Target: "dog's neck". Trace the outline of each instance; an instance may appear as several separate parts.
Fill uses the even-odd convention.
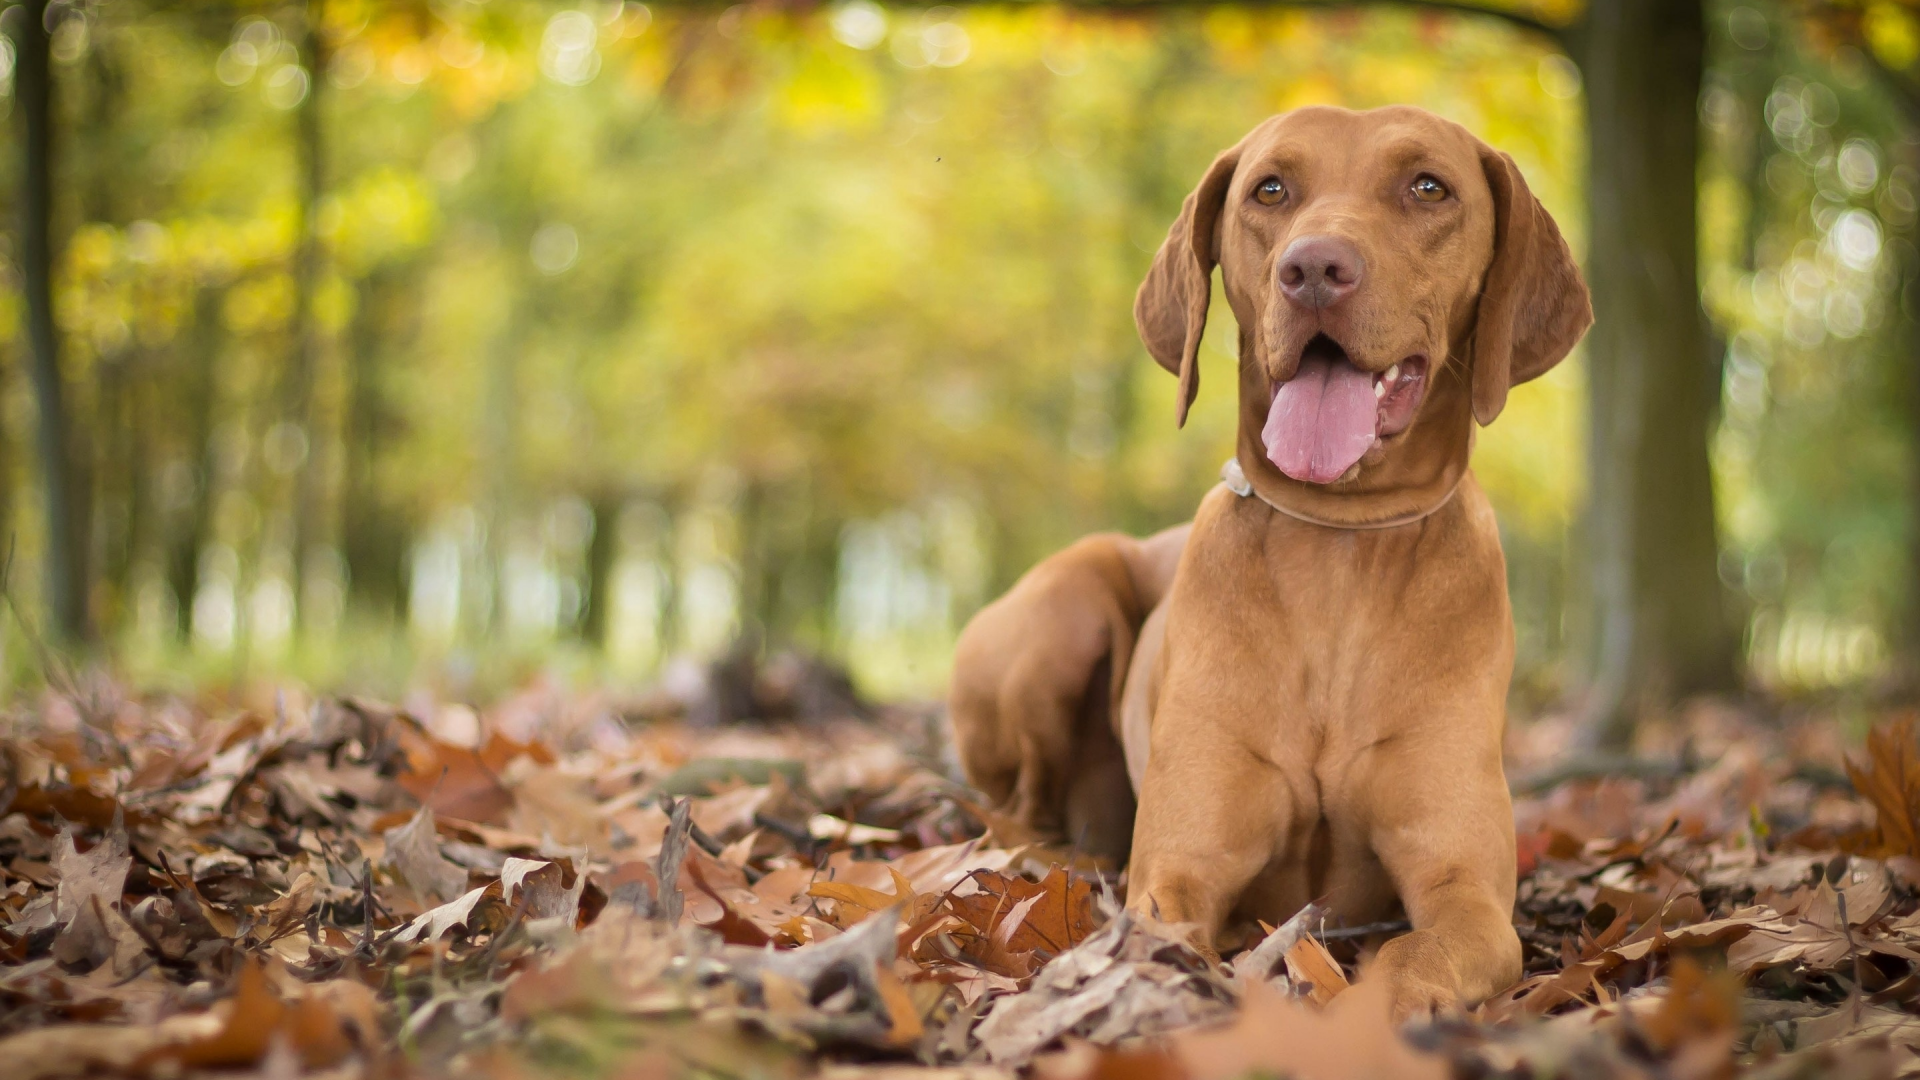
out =
[[[1380,462],[1362,466],[1355,478],[1323,486],[1293,479],[1280,472],[1267,458],[1261,436],[1272,394],[1257,364],[1240,364],[1240,421],[1235,460],[1251,492],[1277,511],[1298,519],[1335,528],[1378,529],[1416,522],[1438,510],[1450,500],[1467,471],[1474,438],[1471,395],[1463,364],[1437,364],[1428,394],[1413,425],[1395,439]]]

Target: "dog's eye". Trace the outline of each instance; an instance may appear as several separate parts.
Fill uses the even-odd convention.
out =
[[[1264,205],[1276,205],[1284,201],[1288,194],[1285,184],[1278,177],[1270,177],[1260,182],[1255,189],[1254,196],[1257,201]]]
[[[1433,177],[1428,175],[1421,175],[1412,182],[1411,191],[1416,199],[1423,202],[1440,202],[1449,196],[1446,187]]]

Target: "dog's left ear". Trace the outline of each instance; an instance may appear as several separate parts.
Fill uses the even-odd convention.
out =
[[[1480,298],[1472,349],[1472,399],[1475,418],[1484,427],[1501,413],[1511,386],[1536,378],[1564,359],[1594,321],[1588,288],[1555,222],[1531,192],[1511,157],[1483,145],[1479,153],[1495,206],[1495,251]]]

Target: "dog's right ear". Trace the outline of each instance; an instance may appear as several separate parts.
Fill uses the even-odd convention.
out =
[[[1185,201],[1136,296],[1134,315],[1138,333],[1155,361],[1179,377],[1178,423],[1182,427],[1198,389],[1199,374],[1197,358],[1210,300],[1212,271],[1218,260],[1218,225],[1226,193],[1242,153],[1239,144],[1218,156]]]

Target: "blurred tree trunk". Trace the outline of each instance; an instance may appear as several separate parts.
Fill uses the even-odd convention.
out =
[[[286,384],[285,423],[291,424],[304,440],[306,455],[294,473],[292,498],[291,583],[295,607],[294,633],[302,633],[307,606],[305,602],[307,565],[314,551],[325,470],[325,442],[315,416],[314,390],[318,348],[313,306],[321,259],[316,223],[324,185],[326,147],[322,125],[322,105],[328,54],[324,34],[324,0],[306,0],[300,55],[308,76],[308,92],[295,113],[299,173],[296,247],[292,264],[293,310],[289,326],[290,352]]]
[[[75,445],[77,467],[89,480],[84,520],[91,580],[89,612],[97,633],[110,638],[126,625],[145,525],[145,444],[150,435],[141,391],[149,354],[129,332],[101,344],[92,365],[93,378],[66,402],[77,429],[94,433],[90,444]],[[118,122],[126,114],[126,76],[116,49],[118,35],[95,35],[85,55],[85,77],[71,84],[81,97],[70,157],[80,221],[124,228],[128,219],[125,209],[133,187],[124,168],[127,134]]]
[[[769,640],[774,604],[776,554],[771,550],[775,538],[769,520],[774,512],[768,503],[778,495],[770,495],[763,481],[751,478],[743,484],[737,516],[739,579],[739,638],[735,644],[736,649],[746,642],[756,650]]]
[[[519,511],[519,415],[520,353],[524,346],[525,303],[511,304],[503,325],[489,349],[483,416],[480,435],[484,473],[479,494],[483,504],[485,574],[488,596],[471,604],[470,632],[476,642],[490,635],[504,641],[510,626],[509,598],[511,542]]]
[[[50,37],[46,24],[47,0],[26,0],[4,21],[15,47],[14,91],[24,130],[22,148],[20,263],[30,357],[30,375],[37,408],[37,447],[43,491],[45,598],[51,636],[66,644],[79,644],[90,639],[85,531],[82,525],[86,487],[76,461],[59,358],[58,334],[53,310],[52,277],[56,262],[53,239],[54,86],[50,66]]]
[[[585,605],[582,626],[586,641],[603,651],[609,643],[610,617],[614,593],[613,580],[619,547],[619,520],[622,502],[617,492],[608,487],[596,491],[590,503],[593,522],[586,562]]]
[[[818,500],[827,497],[804,475],[770,483],[754,481],[747,483],[740,511],[741,547],[741,630],[770,650],[799,644],[819,649],[828,638],[836,579],[838,536],[817,512]]]
[[[136,359],[132,348],[121,348],[95,360],[95,395],[92,430],[96,431],[93,496],[95,504],[90,516],[93,527],[92,562],[95,568],[93,617],[101,633],[110,638],[124,624],[133,573],[139,463]]]
[[[1717,573],[1717,548],[1708,443],[1720,392],[1699,295],[1696,265],[1697,106],[1706,58],[1702,4],[1675,0],[1594,0],[1572,40],[1585,77],[1590,143],[1590,245],[1587,263],[1597,320],[1588,340],[1590,440],[1589,552],[1595,621],[1593,684],[1587,710],[1587,739],[1600,749],[1627,749],[1641,714],[1679,695],[1734,688],[1737,637],[1729,622]]]
[[[7,577],[11,572],[10,560],[15,554],[17,546],[17,508],[20,495],[13,482],[14,472],[14,458],[13,435],[5,426],[5,417],[0,415],[0,587],[11,587]],[[19,353],[11,348],[0,347],[0,394],[9,393],[10,369]],[[0,665],[5,663],[4,645],[0,643]]]
[[[1909,371],[1905,396],[1908,416],[1910,488],[1906,544],[1908,575],[1904,611],[1897,638],[1893,641],[1892,690],[1906,698],[1920,697],[1920,265],[1915,256],[1916,227],[1911,224],[1900,233],[1909,243],[1904,249],[1895,244],[1892,254],[1899,261],[1895,341],[1906,357]],[[1920,118],[1920,100],[1907,106],[1910,125]],[[1910,167],[1920,164],[1910,146],[1904,152]]]
[[[677,524],[685,507],[684,501],[675,498],[669,504],[670,515],[660,533],[658,544],[661,573],[656,624],[657,659],[664,663],[683,643],[684,634],[685,566],[680,556],[681,546]]]
[[[839,581],[839,538],[838,518],[822,514],[810,503],[807,510],[803,535],[805,544],[800,561],[801,572],[790,587],[783,588],[782,597],[784,608],[783,622],[793,637],[823,652],[832,640]]]
[[[210,537],[214,491],[216,452],[213,437],[214,400],[217,392],[215,374],[224,339],[222,312],[225,290],[204,286],[195,294],[193,322],[185,343],[181,375],[176,387],[179,416],[185,421],[184,458],[186,481],[174,495],[165,558],[166,581],[175,601],[176,635],[182,644],[191,640],[194,602],[198,592],[200,559]]]
[[[360,283],[349,341],[350,385],[343,425],[344,489],[340,506],[342,553],[347,566],[349,594],[354,607],[383,620],[405,619],[405,563],[411,519],[386,497],[376,471],[382,456],[388,451],[397,421],[381,382],[387,343],[397,331],[397,297],[418,298],[405,291],[401,276],[389,268],[374,272]]]

